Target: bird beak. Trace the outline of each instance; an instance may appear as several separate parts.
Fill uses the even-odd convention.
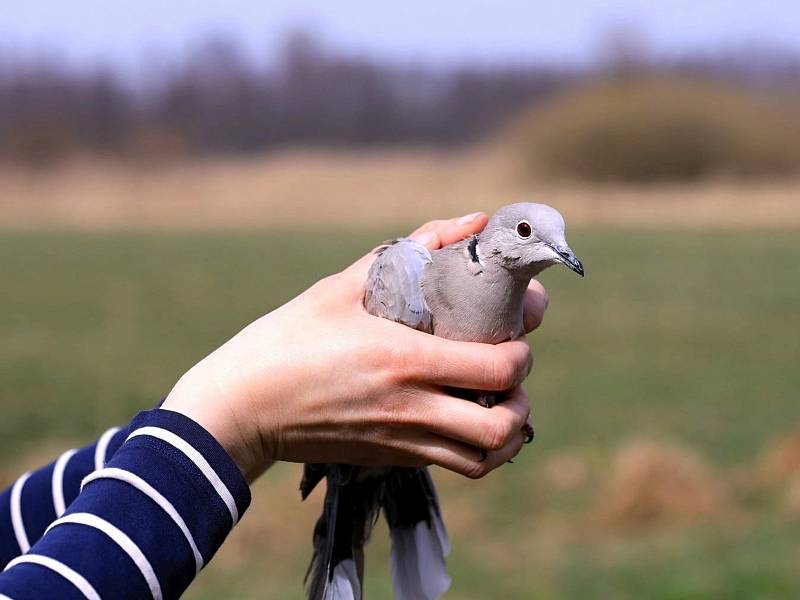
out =
[[[569,247],[565,246],[553,246],[553,250],[558,254],[561,263],[571,270],[583,277],[584,275],[584,267],[582,263]]]

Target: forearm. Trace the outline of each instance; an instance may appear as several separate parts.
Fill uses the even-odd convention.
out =
[[[177,598],[214,554],[249,504],[249,489],[239,470],[224,450],[208,432],[185,416],[167,410],[154,410],[139,414],[131,424],[126,440],[105,467],[86,479],[82,490],[64,513],[30,549],[28,553],[12,561],[0,577],[0,593],[15,599],[50,597],[92,597],[91,589],[102,598]]]
[[[42,535],[49,524],[59,517],[78,495],[82,479],[95,470],[103,467],[127,437],[128,425],[122,428],[110,428],[95,442],[82,448],[65,451],[57,460],[42,468],[22,475],[8,488],[0,494],[0,568],[4,567],[10,560],[29,549]]]

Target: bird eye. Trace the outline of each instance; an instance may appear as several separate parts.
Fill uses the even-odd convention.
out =
[[[533,232],[529,223],[525,221],[522,221],[517,224],[516,229],[518,235],[523,238],[529,238]]]

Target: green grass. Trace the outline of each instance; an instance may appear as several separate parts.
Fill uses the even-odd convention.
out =
[[[800,596],[800,528],[779,514],[759,513],[738,526],[709,525],[678,530],[606,535],[580,534],[580,499],[561,498],[543,487],[534,475],[544,459],[568,448],[602,465],[616,446],[632,437],[669,438],[694,447],[723,469],[751,461],[766,440],[799,423],[800,349],[800,238],[796,232],[744,232],[581,230],[571,232],[571,244],[588,266],[585,280],[555,268],[542,275],[552,299],[543,328],[531,337],[537,361],[528,386],[533,399],[538,441],[512,466],[479,483],[449,481],[442,494],[446,512],[464,505],[479,516],[480,527],[454,527],[453,598],[787,598]],[[10,477],[16,461],[34,451],[44,439],[53,445],[89,440],[108,427],[155,403],[187,368],[251,320],[287,300],[321,276],[341,268],[391,232],[148,233],[0,232],[0,406],[0,469]],[[193,598],[298,598],[307,547],[276,558],[259,551],[219,568],[213,564],[189,596]],[[389,598],[384,542],[376,542],[370,553],[368,591],[371,598]],[[260,481],[256,497],[271,498],[277,485],[294,493],[293,472],[277,471]],[[293,534],[305,540],[311,533],[300,529]]]

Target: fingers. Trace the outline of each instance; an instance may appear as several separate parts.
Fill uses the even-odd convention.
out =
[[[516,386],[503,402],[489,409],[484,408],[474,403],[443,394],[430,394],[412,401],[416,404],[409,409],[417,411],[419,426],[432,433],[489,451],[500,451],[518,437],[522,438],[523,429],[530,415],[529,397],[521,386]]]
[[[436,249],[458,241],[470,235],[480,232],[486,225],[488,218],[485,213],[478,212],[447,220],[437,220],[426,223],[412,233],[409,237],[431,249]]]
[[[417,337],[416,343],[408,344],[410,354],[407,368],[409,379],[444,386],[491,391],[502,391],[510,389],[523,381],[530,372],[533,360],[530,348],[524,339],[512,340],[498,345],[453,341],[410,330],[409,334]]]
[[[363,449],[349,459],[355,464],[370,466],[422,466],[434,464],[471,478],[481,478],[519,453],[525,441],[524,425],[529,419],[528,397],[520,386],[511,391],[504,402],[488,410],[473,403],[439,393],[416,394],[408,400],[404,415],[398,421],[394,412],[392,419],[395,425],[387,428],[383,425],[375,430],[384,432],[377,446],[372,445],[367,453]],[[336,455],[341,459],[341,439],[337,437]]]
[[[503,403],[489,409],[455,398],[447,398],[453,405],[442,402],[435,428],[442,433],[436,436],[432,444],[417,444],[417,450],[422,458],[449,470],[474,479],[481,478],[519,454],[526,438],[524,428],[530,417],[528,396],[521,387],[517,387]],[[476,410],[462,410],[466,406]]]
[[[508,443],[499,450],[485,453],[479,449],[447,438],[436,436],[427,436],[409,443],[401,444],[397,449],[407,451],[411,458],[409,462],[420,466],[429,464],[433,464],[473,479],[478,479],[483,477],[518,454],[523,445],[522,434],[518,432]]]
[[[535,279],[530,282],[523,299],[523,321],[525,333],[529,333],[541,325],[545,311],[549,303],[549,297],[543,285]]]

